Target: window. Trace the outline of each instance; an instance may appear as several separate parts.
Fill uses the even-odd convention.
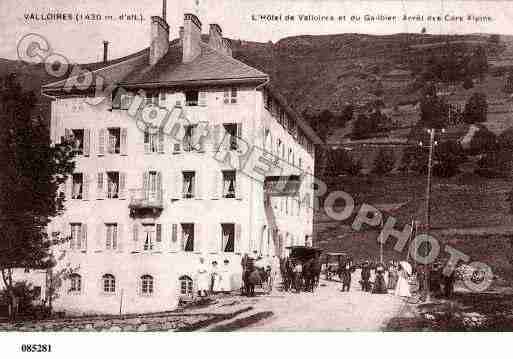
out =
[[[288,119],[288,130],[290,134],[294,137],[296,134],[295,122],[290,116]]]
[[[115,293],[116,288],[115,283],[115,277],[111,274],[106,274],[102,276],[103,287],[103,291],[106,293]]]
[[[155,225],[153,224],[145,224],[143,227],[144,245],[143,250],[146,251],[152,251],[154,248],[155,244],[156,234]]]
[[[235,224],[231,223],[223,223],[222,225],[221,223],[222,235],[222,251],[225,252],[234,252],[235,234]]]
[[[186,106],[198,106],[198,102],[199,94],[197,90],[193,90],[191,91],[187,91],[185,92],[186,102]]]
[[[121,99],[120,108],[123,110],[128,110],[133,100],[134,94],[129,92],[130,93],[125,93],[121,95]]]
[[[81,291],[81,276],[78,274],[74,273],[72,274],[71,274],[69,278],[70,280],[70,285],[69,292],[72,293],[80,293]]]
[[[157,92],[150,92],[146,93],[146,105],[153,105],[158,106],[159,104],[159,93]]]
[[[272,108],[273,102],[272,98],[268,92],[266,92],[265,97],[265,101],[264,105],[266,109],[270,112],[272,112]]]
[[[144,136],[145,153],[157,153],[158,151],[159,139],[159,134],[158,132],[154,133],[149,131],[145,131]]]
[[[236,172],[231,170],[227,171],[223,171],[223,197],[226,198],[235,198],[236,192]]]
[[[107,198],[119,198],[119,172],[107,172]]]
[[[80,223],[72,223],[70,224],[71,228],[71,232],[70,245],[71,249],[79,249],[81,248],[82,230],[82,224]]]
[[[237,141],[238,141],[237,137],[238,131],[238,124],[234,123],[229,123],[231,124],[225,124],[223,125],[226,132],[230,138],[229,143],[229,149],[232,150],[236,150],[238,147]]]
[[[194,142],[193,144],[194,137],[194,133],[196,130],[197,125],[188,125],[184,127],[185,132],[184,134],[184,138],[183,145],[184,151],[190,151],[194,150]]]
[[[182,194],[183,198],[194,198],[195,190],[194,185],[195,187],[195,172],[193,171],[189,171],[187,172],[183,172],[183,190]]]
[[[225,89],[224,92],[224,104],[233,104],[237,103],[237,88],[235,87],[230,88],[232,89]]]
[[[192,223],[183,223],[181,224],[182,230],[182,236],[183,250],[191,252],[194,251],[194,224]]]
[[[192,296],[193,292],[193,280],[188,276],[184,275],[184,276],[179,277],[180,289],[180,294],[183,295],[188,296]]]
[[[147,187],[148,193],[148,199],[151,201],[155,200],[158,198],[159,184],[157,171],[149,171],[148,174],[148,189]]]
[[[71,131],[71,138],[73,145],[73,150],[76,155],[81,155],[83,154],[84,144],[84,130],[82,129],[74,129],[72,130]]]
[[[150,275],[144,275],[140,277],[141,283],[141,293],[144,295],[151,295],[154,291],[154,280],[152,276]]]
[[[108,128],[107,131],[107,153],[114,154],[119,154],[120,152],[120,128]]]
[[[110,250],[111,249],[115,250],[116,248],[117,250],[118,238],[118,228],[117,224],[114,224],[110,223],[105,225],[106,227],[106,249]]]
[[[74,173],[72,177],[72,199],[82,199],[83,197],[83,174],[81,173]]]

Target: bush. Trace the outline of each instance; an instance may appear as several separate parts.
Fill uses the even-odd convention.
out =
[[[395,163],[393,153],[388,151],[380,150],[374,160],[372,172],[373,174],[382,175],[386,174],[392,171]]]
[[[464,113],[464,121],[469,124],[486,122],[487,118],[487,112],[488,108],[487,99],[485,94],[481,92],[475,92],[469,99],[465,106]]]
[[[20,282],[16,282],[13,287],[14,294],[18,301],[18,314],[25,315],[33,315],[39,310],[38,306],[34,303],[40,294],[40,289],[34,288],[29,284],[24,281]],[[8,307],[11,300],[9,295],[6,289],[0,291],[0,305],[3,307]]]

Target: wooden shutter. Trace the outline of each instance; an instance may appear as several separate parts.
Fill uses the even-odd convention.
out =
[[[127,128],[121,128],[120,131],[120,154],[123,155],[127,155]]]
[[[238,199],[242,199],[242,186],[241,179],[242,181],[242,176],[238,175],[240,174],[239,171],[235,171],[235,198]]]
[[[98,223],[96,230],[96,250],[99,251],[103,250],[105,248],[104,237],[104,227],[105,227],[103,223]]]
[[[209,252],[212,253],[217,253],[220,249],[221,247],[220,240],[222,237],[222,227],[221,225],[216,223],[212,225],[212,231],[210,232],[209,243]]]
[[[89,175],[84,173],[83,176],[83,185],[82,196],[83,200],[89,200],[89,191],[90,177]]]
[[[90,154],[90,144],[91,138],[90,133],[90,129],[84,129],[84,137],[83,142],[84,140],[83,147],[83,152],[84,156],[89,156]]]
[[[180,250],[183,251],[185,250],[185,247],[186,243],[185,243],[182,231],[182,225],[180,224],[178,224],[178,236],[180,244]]]
[[[105,193],[105,181],[104,177],[105,177],[103,172],[98,172],[97,177],[97,199],[104,199]]]
[[[147,130],[143,133],[144,143],[144,148],[145,154],[149,154],[150,152],[151,133]],[[146,141],[147,139],[147,143]]]
[[[237,123],[236,129],[237,143],[237,149],[240,150],[242,149],[241,142],[242,144],[242,133],[243,135],[242,128],[242,123]]]
[[[157,196],[157,201],[160,202],[162,201],[163,197],[162,178],[162,174],[161,172],[157,172],[156,177]]]
[[[65,132],[64,136],[66,141],[68,141],[70,138],[71,134],[71,130],[67,128],[65,128],[65,129],[64,133]]]
[[[100,129],[99,133],[98,148],[98,155],[100,156],[104,155],[105,151],[106,130],[107,129]]]
[[[180,242],[178,240],[178,225],[177,223],[173,223],[171,224],[170,249],[172,251],[178,251],[179,249]]]
[[[215,169],[213,176],[211,192],[211,195],[212,199],[219,199],[221,191],[220,190],[222,183],[222,171],[216,170]]]
[[[87,225],[86,223],[82,223],[81,228],[81,244],[80,248],[83,250],[87,250]]]
[[[126,173],[124,172],[119,172],[119,198],[121,199],[125,199],[126,197]]]
[[[162,224],[159,223],[155,225],[156,229],[156,242],[158,243],[162,242]]]
[[[172,195],[172,199],[177,200],[181,198],[182,196],[182,171],[178,171],[174,174],[173,178],[173,182]]]
[[[120,253],[122,251],[124,247],[125,235],[124,231],[124,227],[122,223],[118,223],[117,226],[117,248]]]
[[[194,252],[204,252],[206,248],[205,243],[205,242],[202,237],[201,239],[202,234],[201,229],[201,224],[199,223],[194,223],[193,228],[194,226],[193,232],[194,230],[194,243],[193,241],[194,249],[193,247]]]
[[[207,106],[207,95],[206,91],[199,91],[198,96],[198,102],[199,106]]]
[[[215,125],[213,129],[213,134],[212,139],[213,143],[212,147],[214,152],[217,152],[219,149],[220,144],[221,128],[222,125]]]
[[[72,250],[75,249],[76,245],[75,240],[73,237],[72,232],[72,224],[70,223],[69,222],[67,232],[65,233],[70,233],[66,236],[69,238],[70,245],[70,249]]]
[[[133,251],[137,251],[139,248],[138,244],[139,236],[139,227],[138,223],[133,223],[132,228],[132,245]]]
[[[164,153],[164,133],[162,129],[158,131],[158,152],[160,153]]]
[[[144,200],[148,200],[149,198],[149,174],[146,170],[143,174],[143,196]]]
[[[235,235],[234,252],[237,253],[241,253],[241,225],[237,223],[235,225]]]
[[[194,179],[194,194],[195,198],[201,199],[203,191],[202,190],[202,183],[203,181],[199,177],[199,173],[197,172],[195,172]]]

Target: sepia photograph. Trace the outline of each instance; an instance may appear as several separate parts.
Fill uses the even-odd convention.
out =
[[[77,339],[128,333],[120,343],[139,339],[144,331],[164,343],[184,335],[170,332],[196,332],[190,341],[199,347],[205,332],[243,332],[250,343],[258,332],[337,332],[336,340],[349,340],[348,332],[388,335],[402,333],[513,332],[513,30],[513,3],[502,1],[329,1],[198,0],[28,1],[2,0],[0,12],[0,344],[8,346],[11,334],[23,334],[13,353],[35,352],[52,353],[59,347],[58,337],[36,336],[77,332]]]

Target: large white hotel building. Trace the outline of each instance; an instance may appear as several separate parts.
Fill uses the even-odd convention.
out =
[[[111,61],[93,72],[95,83],[98,78],[114,88],[113,96],[103,97],[94,86],[86,86],[83,75],[43,86],[43,95],[53,97],[51,112],[51,136],[55,144],[66,136],[74,139],[76,146],[76,168],[63,191],[66,201],[64,213],[51,223],[49,230],[52,235],[70,239],[52,250],[58,262],[49,281],[56,290],[52,308],[70,313],[137,313],[175,309],[181,297],[190,297],[195,290],[196,271],[201,257],[210,265],[214,260],[221,264],[228,258],[233,290],[240,288],[241,256],[246,253],[270,257],[287,255],[286,246],[312,244],[313,199],[312,178],[314,168],[315,145],[321,141],[312,130],[273,88],[268,75],[233,58],[230,41],[222,37],[221,27],[216,24],[209,25],[209,35],[202,35],[202,25],[197,16],[185,13],[179,39],[169,42],[169,29],[164,14],[151,18],[151,42],[149,48],[120,60]]]

